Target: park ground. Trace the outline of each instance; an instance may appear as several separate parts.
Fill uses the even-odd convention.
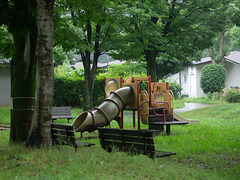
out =
[[[129,155],[123,152],[118,152],[108,153],[101,148],[99,141],[97,132],[89,133],[84,133],[82,141],[95,143],[96,146],[79,148],[75,152],[75,149],[69,146],[55,146],[52,148],[44,148],[40,149],[34,148],[27,148],[23,145],[8,145],[10,131],[0,131],[0,179],[84,179],[152,179],[212,179],[236,179],[240,179],[240,104],[218,103],[211,106],[182,113],[180,114],[187,119],[197,119],[200,123],[171,127],[171,136],[166,136],[164,133],[154,138],[155,144],[157,150],[173,152],[178,153],[175,156],[152,159],[142,155]],[[9,123],[10,116],[8,107],[0,107],[0,120]],[[125,128],[132,128],[132,117],[127,115],[124,119],[124,124]],[[75,117],[81,112],[81,109],[74,108],[72,112]],[[67,120],[58,120],[57,123],[63,123],[67,124]],[[75,133],[79,139],[81,134]],[[112,127],[117,126],[113,122]]]

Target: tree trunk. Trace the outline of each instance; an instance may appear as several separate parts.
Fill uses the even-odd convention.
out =
[[[19,22],[23,25],[20,33],[18,29],[11,29],[12,36],[14,41],[13,48],[13,56],[10,64],[11,76],[11,96],[12,100],[11,111],[11,122],[10,139],[10,143],[21,143],[26,141],[27,139],[34,110],[35,92],[35,70],[36,58],[35,54],[37,37],[37,30],[34,13],[30,12],[35,10],[36,6],[35,1],[19,1],[13,4],[15,10],[23,11],[27,14],[22,14],[23,22]],[[32,22],[24,22],[24,16],[28,16],[31,17]],[[10,22],[10,26],[14,26],[14,22]],[[29,27],[27,23],[32,24]]]
[[[145,56],[147,63],[147,75],[150,76],[151,76],[151,81],[153,82],[157,82],[156,64],[156,58],[158,53],[157,50],[145,50],[144,53],[145,51]]]
[[[85,89],[85,94],[84,101],[85,103],[84,110],[91,110],[93,105],[93,99],[94,83],[96,74],[98,59],[101,53],[100,54],[99,47],[99,36],[101,28],[101,27],[98,23],[96,26],[96,38],[94,46],[94,51],[95,51],[93,56],[92,67],[91,66],[91,58],[90,56],[91,52],[87,50],[86,49],[85,53],[81,53],[81,55],[84,67]],[[87,40],[91,45],[92,33],[92,27],[90,23],[90,21],[87,26]]]
[[[224,59],[225,53],[223,52],[224,40],[225,31],[220,33],[222,34],[219,36],[221,36],[220,39],[220,64],[224,65]]]
[[[11,61],[11,95],[12,99],[11,116],[11,126],[10,139],[10,143],[21,143],[26,141],[29,131],[33,113],[34,111],[35,89],[35,54],[36,42],[37,36],[35,31],[30,37],[30,32],[27,37],[20,37],[17,35],[13,35],[14,38],[13,57]]]
[[[216,63],[215,58],[215,53],[212,46],[211,48],[210,46],[209,51],[209,56],[211,57],[212,63]]]
[[[54,0],[37,0],[37,9],[38,33],[37,56],[36,79],[36,100],[35,109],[27,142],[26,143],[27,146],[38,146],[36,147],[45,146],[52,146],[51,131],[51,110],[53,105],[54,75],[53,66],[54,68],[53,61],[53,22]]]

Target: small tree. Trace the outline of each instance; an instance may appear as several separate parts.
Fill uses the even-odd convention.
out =
[[[201,73],[200,81],[200,85],[204,93],[208,93],[221,92],[224,87],[225,87],[226,75],[226,69],[221,65],[217,64],[213,63],[215,64],[210,64],[203,67]]]

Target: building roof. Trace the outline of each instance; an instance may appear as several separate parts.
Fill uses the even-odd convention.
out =
[[[231,53],[227,56],[225,56],[225,60],[236,64],[240,65],[240,51],[234,51],[230,52]]]
[[[204,57],[206,58],[201,58],[201,60],[199,61],[193,61],[194,66],[195,65],[207,63],[212,61],[211,58],[212,57]]]
[[[100,63],[99,61],[97,67],[106,68],[110,65],[113,64],[122,64],[126,62],[127,61],[122,61],[117,60],[113,61],[109,61],[108,63]],[[77,62],[76,64],[70,66],[75,69],[80,68],[84,68],[83,65],[83,63],[81,62]]]
[[[240,65],[240,51],[231,51],[229,55],[224,57],[226,61]],[[212,62],[211,57],[207,57],[203,58],[199,61],[193,61],[193,65],[197,65],[211,62],[211,60]]]

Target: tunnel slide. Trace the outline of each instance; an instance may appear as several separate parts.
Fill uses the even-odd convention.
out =
[[[134,97],[134,92],[131,86],[127,86],[122,88],[118,89],[110,94],[108,98],[104,99],[100,105],[93,110],[91,111],[86,111],[81,114],[73,121],[72,125],[75,132],[81,132],[88,131],[90,132],[95,130],[99,127],[108,126],[112,120],[113,120],[118,116],[121,111],[125,109],[126,106],[133,103],[134,101],[135,95]]]

